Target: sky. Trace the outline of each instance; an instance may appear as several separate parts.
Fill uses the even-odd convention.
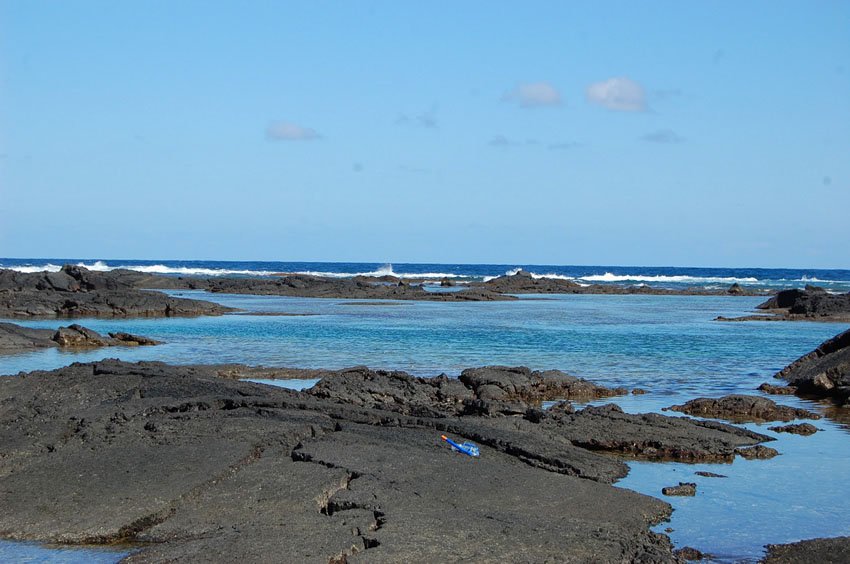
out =
[[[0,257],[37,258],[266,260],[850,268],[850,1],[587,2],[285,2],[105,1],[43,2],[0,0]]]

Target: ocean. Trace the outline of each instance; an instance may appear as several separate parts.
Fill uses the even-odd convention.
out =
[[[205,299],[244,310],[245,314],[195,318],[73,320],[100,332],[123,330],[165,341],[160,347],[112,348],[81,352],[49,350],[0,357],[0,376],[117,356],[125,360],[158,360],[174,363],[243,363],[252,365],[338,368],[363,364],[376,368],[401,369],[420,376],[457,375],[464,368],[489,364],[524,365],[536,369],[560,369],[605,385],[645,388],[647,395],[606,399],[631,412],[654,412],[689,399],[737,393],[760,394],[754,389],[791,361],[848,327],[839,323],[789,322],[714,322],[716,315],[731,317],[749,314],[763,298],[726,296],[583,295],[526,296],[515,302],[404,302],[210,294],[194,291],[169,291],[171,295]],[[714,562],[755,562],[763,553],[763,544],[850,534],[850,497],[842,495],[850,462],[850,416],[824,403],[773,395],[776,402],[806,408],[832,416],[813,422],[821,431],[809,437],[772,433],[768,424],[745,426],[777,438],[771,445],[782,455],[765,461],[737,460],[731,464],[630,463],[631,473],[617,485],[667,500],[675,509],[670,521],[654,529],[668,534],[677,546],[692,546],[714,555]],[[134,261],[40,260],[0,259],[0,266],[24,270],[80,262],[98,269],[129,267],[175,275],[236,274],[246,276],[283,272],[396,274],[437,280],[450,275],[460,281],[485,279],[517,268],[590,282],[647,283],[666,286],[743,284],[774,288],[819,284],[837,292],[850,290],[850,270],[722,269],[513,265],[461,265]],[[53,562],[116,561],[123,553],[46,550],[33,561]],[[663,498],[661,488],[681,481],[698,482],[698,495],[692,498]],[[19,560],[42,548],[0,541],[0,558]],[[51,319],[32,321],[10,320],[32,327],[57,327],[69,321]],[[697,469],[717,472],[728,478],[704,478],[693,475]],[[250,315],[254,312],[307,314],[295,316]]]
[[[613,266],[580,266],[517,264],[451,264],[307,262],[247,261],[106,260],[73,258],[57,259],[22,259],[0,258],[0,268],[8,268],[24,272],[57,271],[65,264],[74,264],[100,271],[124,268],[148,273],[181,276],[268,276],[280,273],[297,273],[331,277],[348,277],[358,275],[375,276],[392,275],[400,277],[423,279],[435,283],[446,277],[460,284],[487,279],[524,270],[535,276],[573,280],[579,283],[621,284],[634,285],[645,284],[668,288],[680,288],[695,286],[715,289],[727,287],[734,283],[757,288],[776,289],[817,285],[836,292],[850,292],[850,269],[792,269]]]

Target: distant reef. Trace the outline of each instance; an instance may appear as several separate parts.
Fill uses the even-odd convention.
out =
[[[519,294],[639,294],[662,295],[768,295],[764,290],[748,289],[735,284],[726,289],[709,289],[698,287],[675,290],[644,285],[630,286],[601,284],[583,285],[570,280],[535,276],[523,271],[464,286],[456,285],[449,279],[442,280],[439,291],[427,290],[423,280],[398,278],[394,276],[337,278],[283,273],[261,277],[180,277],[150,274],[121,269],[105,272],[91,272],[82,267],[67,265],[58,273],[22,274],[10,271],[0,271],[0,298],[4,287],[19,291],[36,289],[54,292],[99,292],[120,290],[126,294],[130,289],[197,290],[218,293],[349,299],[377,299],[456,302],[516,300]],[[73,308],[66,308],[60,300],[60,305],[50,308],[68,316]],[[190,313],[173,313],[179,310],[173,306],[168,315],[193,315]],[[185,305],[178,311],[189,311],[193,309]],[[24,311],[32,311],[34,307],[25,307]]]

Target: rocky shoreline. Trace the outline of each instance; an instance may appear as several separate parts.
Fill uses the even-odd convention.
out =
[[[93,272],[81,267],[67,265],[58,272],[22,273],[10,270],[0,270],[0,318],[80,317],[157,317],[218,315],[234,310],[210,302],[170,297],[160,292],[143,291],[126,283],[120,278],[109,273]]]
[[[840,406],[850,404],[850,329],[824,342],[814,350],[801,357],[773,376],[787,382],[787,386],[775,386],[764,383],[760,389],[772,394],[785,394],[792,393],[803,397],[830,399]]]
[[[304,393],[241,381],[261,369],[237,366],[177,366],[109,360],[0,379],[0,431],[5,448],[0,456],[0,536],[10,539],[86,544],[141,543],[127,561],[150,562],[225,554],[229,560],[258,560],[277,553],[305,562],[477,560],[630,561],[679,562],[666,536],[650,532],[648,527],[670,516],[670,506],[665,502],[608,485],[628,473],[622,459],[724,462],[772,438],[723,423],[654,414],[630,415],[613,405],[577,409],[568,401],[607,397],[628,391],[601,387],[558,371],[535,372],[525,368],[489,367],[465,370],[460,378],[426,378],[364,368],[304,373],[291,369],[262,369],[268,377],[320,377],[320,383]],[[480,459],[453,452],[440,440],[441,433],[480,444]],[[548,411],[540,408],[541,400],[562,400]]]
[[[85,327],[75,324],[55,330],[27,328],[15,324],[0,322],[0,354],[9,354],[47,348],[79,349],[115,346],[146,346],[157,345],[162,343],[149,338],[122,332],[112,332],[106,336]]]
[[[781,291],[756,307],[766,313],[732,318],[716,317],[715,321],[812,321],[835,322],[850,322],[850,293],[842,294],[831,294],[822,288],[809,285],[804,289],[790,289]]]
[[[485,282],[474,283],[464,288],[444,288],[440,291],[430,291],[420,282],[392,277],[327,278],[297,274],[284,274],[268,277],[179,277],[149,274],[121,269],[105,272],[95,272],[79,266],[66,265],[58,272],[22,273],[10,270],[0,270],[0,317],[17,318],[107,316],[112,317],[221,315],[235,310],[205,301],[172,297],[151,290],[200,290],[217,293],[344,299],[369,299],[454,302],[518,300],[516,295],[529,294],[706,295],[767,295],[767,291],[747,289],[735,284],[726,290],[711,290],[698,287],[676,290],[646,286],[583,285],[567,280],[534,277],[522,271]],[[447,279],[442,286],[452,286]]]

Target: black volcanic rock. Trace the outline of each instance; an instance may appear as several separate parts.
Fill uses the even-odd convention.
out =
[[[798,289],[792,289],[781,291],[757,307],[764,310],[769,310],[791,319],[835,320],[839,321],[850,320],[850,293],[842,294],[831,294],[820,288],[808,286],[804,290]]]
[[[598,386],[588,381],[556,370],[540,371],[532,371],[525,367],[512,367],[490,366],[464,370],[459,377],[460,382],[475,391],[479,399],[514,399],[529,403],[565,399],[577,399],[588,400],[625,394],[629,392],[624,388],[611,389]]]
[[[850,395],[850,329],[820,344],[818,348],[795,361],[775,375],[776,378],[787,381],[789,386],[795,387],[798,395],[833,398],[840,404],[846,404]]]
[[[695,496],[696,494],[697,484],[688,482],[679,482],[678,486],[670,486],[662,488],[662,494],[669,496]]]
[[[90,329],[74,324],[67,327],[61,327],[57,330],[28,328],[10,323],[0,323],[0,354],[4,354],[20,352],[42,348],[56,347],[69,348],[90,348],[121,345],[126,346],[140,346],[161,344],[150,338],[124,333],[112,333],[106,337]]]
[[[668,409],[696,416],[729,420],[739,423],[748,422],[783,421],[790,421],[794,419],[820,419],[820,415],[802,409],[779,405],[767,398],[746,395],[734,394],[718,398],[700,398],[688,401],[684,404],[672,406]]]
[[[795,424],[780,426],[769,427],[769,429],[776,432],[796,434],[806,436],[812,435],[818,431],[817,427],[808,423],[804,423],[800,424]]]
[[[323,381],[306,393],[234,380],[255,370],[236,366],[172,366],[154,362],[132,363],[111,360],[0,379],[0,506],[0,536],[13,539],[79,543],[141,542],[141,550],[127,559],[132,562],[217,559],[252,561],[280,558],[311,562],[369,561],[376,562],[471,560],[532,561],[678,562],[667,538],[648,529],[671,514],[669,504],[607,484],[628,472],[624,463],[606,452],[635,457],[687,453],[695,460],[722,460],[740,447],[757,444],[769,438],[731,426],[656,415],[629,415],[611,406],[543,412],[523,400],[520,391],[537,383],[529,370],[525,380],[510,375],[515,397],[501,403],[526,408],[514,416],[498,410],[484,416],[469,412],[469,402],[481,401],[478,390],[451,378],[421,379],[398,372],[374,371],[363,368],[318,372]],[[481,456],[474,459],[452,451],[440,439],[441,433],[480,444]],[[292,369],[282,369],[281,375],[299,375]]]
[[[523,294],[572,293],[581,289],[580,285],[573,281],[560,279],[541,277],[535,278],[529,273],[521,270],[512,275],[505,275],[497,277],[481,284],[481,286],[495,292],[513,294]]]
[[[122,273],[94,272],[78,266],[66,265],[60,272],[22,273],[10,270],[0,270],[0,317],[92,317],[96,316],[119,317],[149,316],[153,317],[178,316],[219,315],[232,309],[208,302],[169,297],[159,292],[142,291],[124,282]]]
[[[774,544],[766,545],[767,555],[759,562],[763,564],[807,564],[811,563],[824,564],[845,564],[850,561],[850,536],[843,537],[810,539],[788,544]]]
[[[78,543],[142,542],[141,550],[128,561],[196,560],[226,553],[228,560],[261,560],[282,555],[297,561],[443,561],[456,558],[542,561],[569,557],[580,560],[676,562],[669,540],[647,529],[670,514],[667,503],[582,477],[572,468],[615,468],[622,463],[508,423],[533,424],[523,419],[496,417],[503,425],[488,425],[489,418],[468,417],[427,418],[360,406],[368,398],[342,401],[343,389],[328,398],[213,376],[216,367],[174,367],[158,363],[103,361],[0,379],[0,427],[5,453],[0,459],[0,535],[6,538]],[[434,386],[395,373],[373,373],[374,390],[388,390],[415,404],[436,390],[448,397],[462,397],[467,393],[445,383]],[[440,432],[468,438],[481,436],[482,454],[478,460],[455,453],[439,440]]]

